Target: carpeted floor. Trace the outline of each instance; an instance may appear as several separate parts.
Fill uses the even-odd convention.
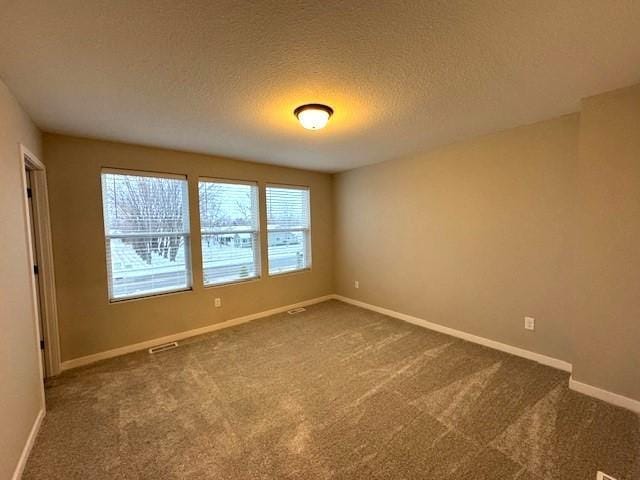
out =
[[[335,301],[313,306],[295,316],[283,314],[182,342],[178,349],[151,356],[144,351],[68,372],[51,381],[47,389],[48,412],[24,473],[26,479],[440,479],[594,480],[599,468],[621,480],[640,479],[640,417],[568,390],[568,374]]]

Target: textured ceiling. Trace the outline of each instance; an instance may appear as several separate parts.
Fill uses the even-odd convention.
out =
[[[0,75],[41,129],[49,131],[193,151],[327,171],[337,171],[402,156],[471,136],[577,111],[580,98],[640,81],[640,0],[526,0],[316,1],[268,0],[259,1],[155,0],[0,0]],[[296,106],[311,102],[327,103],[336,111],[326,130],[311,132],[301,128],[291,113]]]

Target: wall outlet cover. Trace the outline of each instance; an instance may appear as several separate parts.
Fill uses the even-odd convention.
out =
[[[530,330],[534,330],[535,328],[535,320],[533,317],[529,317],[528,316],[524,317],[524,323],[525,329]]]
[[[214,306],[217,307],[221,307],[221,299],[219,298],[215,298],[214,302]]]

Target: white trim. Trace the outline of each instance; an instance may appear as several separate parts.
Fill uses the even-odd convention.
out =
[[[222,226],[220,230],[208,230],[206,231],[201,229],[201,236],[207,235],[211,235],[244,234],[255,234],[259,233],[259,229],[232,230],[228,228],[235,228],[233,227],[228,227],[225,230]]]
[[[287,184],[281,183],[276,183],[266,182],[265,185],[265,190],[266,192],[266,188],[273,188],[294,189],[305,190],[305,189],[310,191],[311,187],[308,185]]]
[[[11,480],[18,480],[22,478],[23,472],[39,431],[43,419],[45,415],[45,410],[43,407],[39,412],[35,420],[22,452],[15,469]]]
[[[110,174],[127,176],[144,177],[161,178],[172,179],[176,180],[187,181],[187,174],[163,172],[149,171],[143,170],[143,171],[131,169],[104,167],[101,170],[101,174]]]
[[[137,232],[127,233],[109,234],[105,234],[106,239],[114,239],[137,238],[151,238],[161,236],[178,236],[187,237],[190,235],[189,231],[162,232],[156,232]]]
[[[61,366],[62,370],[66,370],[90,364],[102,360],[150,348],[159,344],[168,343],[238,325],[287,311],[296,308],[312,305],[333,299],[375,312],[435,331],[537,362],[567,372],[572,372],[572,365],[568,362],[540,354],[437,324],[409,315],[336,294],[331,294],[301,302],[256,313],[195,329],[118,348],[62,362]],[[575,391],[604,401],[608,403],[640,413],[640,401],[636,400],[579,382],[570,377],[569,382],[569,388]]]
[[[370,304],[339,295],[333,295],[334,299],[395,318],[435,331],[491,348],[524,358],[535,361],[544,365],[568,372],[572,372],[572,365],[568,362],[544,355],[471,334],[424,320],[413,316]]]
[[[38,159],[36,155],[31,152],[27,147],[20,143],[19,145],[21,156],[21,162],[26,158],[28,159],[29,166],[34,169],[41,170],[45,170],[45,165]]]
[[[615,478],[611,476],[604,473],[605,472],[598,471],[597,474],[596,480],[616,480]]]
[[[569,380],[569,388],[575,391],[609,403],[613,405],[627,409],[639,414],[640,414],[640,401],[636,400],[587,384],[577,381],[571,376]]]
[[[45,165],[32,153],[24,145],[20,144],[21,160],[23,164],[22,170],[28,167],[32,174],[32,188],[35,193],[33,198],[34,216],[34,227],[38,249],[40,270],[38,278],[40,284],[43,337],[45,344],[45,361],[44,372],[47,377],[57,375],[60,371],[60,352],[59,333],[52,240],[46,172]]]
[[[409,315],[336,294],[332,296],[334,299],[395,318],[435,331],[524,358],[561,370],[572,373],[572,364],[568,362],[495,341],[437,324]],[[640,414],[640,401],[587,384],[577,381],[570,375],[569,382],[569,389],[598,399],[619,407],[627,409]]]
[[[157,345],[177,341],[249,322],[258,319],[285,312],[291,309],[307,306],[319,303],[333,298],[333,295],[326,295],[312,299],[236,318],[213,324],[203,327],[145,341],[90,355],[69,360],[62,362],[61,367],[63,371],[97,362],[98,361],[150,348]]]
[[[312,211],[311,190],[310,186],[301,186],[270,183],[266,182],[264,190],[265,208],[266,239],[267,253],[267,273],[269,277],[275,277],[279,275],[307,270],[311,270],[313,266],[312,229]],[[307,223],[306,227],[296,226],[290,228],[286,228],[269,229],[269,189],[287,189],[307,192],[306,203],[307,210],[306,213]],[[269,233],[286,233],[288,232],[299,232],[303,233],[306,264],[301,268],[283,271],[276,271],[272,273],[270,265]]]
[[[36,277],[33,273],[33,266],[36,265],[33,253],[34,249],[33,247],[35,240],[32,235],[31,222],[31,216],[29,204],[29,200],[26,193],[27,187],[26,168],[30,165],[43,165],[21,144],[19,144],[21,180],[22,180],[23,214],[24,225],[28,251],[26,268],[31,280],[31,292],[33,313],[33,318],[36,334],[34,339],[36,352],[38,357],[39,375],[41,380],[45,378],[45,366],[43,365],[42,356],[40,348],[40,329],[41,331],[39,301],[36,281]],[[42,409],[45,405],[45,400],[44,385],[42,382],[40,391]]]
[[[259,181],[255,180],[230,179],[217,177],[197,176],[198,183],[202,182],[203,183],[219,183],[228,184],[245,185],[255,187],[257,190],[259,187],[258,182]]]
[[[130,173],[123,173],[118,170],[107,168],[102,168],[100,176],[102,203],[102,217],[104,229],[105,247],[105,260],[107,273],[108,293],[108,299],[109,303],[130,299],[140,299],[166,293],[171,293],[192,290],[193,286],[192,243],[190,231],[191,214],[189,200],[190,187],[187,175],[159,174],[154,172],[138,171],[131,170]],[[182,190],[182,210],[184,225],[182,231],[175,231],[161,232],[166,236],[182,237],[184,241],[184,270],[186,285],[175,288],[168,288],[157,291],[151,290],[140,292],[134,295],[114,296],[114,282],[113,265],[111,259],[111,239],[117,239],[151,237],[158,234],[157,232],[139,232],[111,233],[110,219],[107,206],[107,192],[109,183],[105,179],[107,175],[157,179],[159,178],[178,182]],[[180,274],[183,270],[176,270]]]

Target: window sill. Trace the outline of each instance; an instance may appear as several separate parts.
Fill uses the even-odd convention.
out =
[[[257,282],[261,280],[261,275],[256,277],[252,277],[244,280],[236,280],[228,282],[215,284],[204,284],[204,289],[209,289],[232,286],[240,285]]]
[[[135,296],[118,298],[114,299],[109,299],[109,304],[112,305],[155,298],[174,295],[185,293],[194,291],[192,287],[182,289],[166,291],[167,292],[161,292],[150,294]]]
[[[308,267],[300,269],[281,272],[277,273],[269,274],[269,277],[273,278],[277,277],[281,277],[285,276],[302,274],[304,273],[311,272],[311,267]]]

